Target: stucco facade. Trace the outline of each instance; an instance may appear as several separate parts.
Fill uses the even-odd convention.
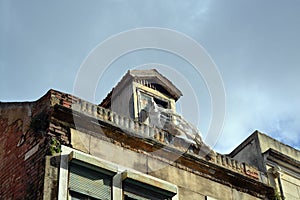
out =
[[[275,187],[277,193],[282,199],[295,200],[300,199],[300,151],[276,140],[258,131],[256,131],[251,135],[241,144],[234,150],[228,155],[233,158],[243,162],[246,162],[255,166],[261,171],[265,174],[264,182],[271,186]]]

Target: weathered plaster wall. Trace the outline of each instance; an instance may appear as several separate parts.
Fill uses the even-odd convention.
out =
[[[59,175],[60,159],[60,155],[58,154],[59,155],[50,156],[46,156],[45,169],[44,189],[43,194],[43,199],[46,200],[57,200],[58,198],[58,189]]]
[[[191,194],[201,199],[205,195],[209,194],[213,197],[224,197],[219,194],[213,194],[220,192],[228,195],[226,198],[237,196],[236,199],[247,198],[256,198],[249,194],[255,194],[260,197],[267,192],[273,192],[258,181],[257,173],[257,169],[251,167],[244,163],[239,163],[223,155],[218,154],[209,161],[204,160],[204,168],[199,167],[192,158],[187,157],[175,164],[171,165],[166,157],[171,155],[164,152],[157,153],[155,157],[144,152],[150,152],[160,144],[147,143],[147,138],[156,139],[158,143],[163,143],[168,146],[166,135],[154,129],[117,115],[96,105],[84,101],[68,95],[55,94],[55,90],[52,95],[55,97],[51,102],[54,107],[50,127],[55,127],[55,130],[65,130],[61,132],[67,143],[70,141],[70,145],[76,149],[123,166],[149,174],[158,170],[153,168],[152,159],[157,163],[167,163],[167,166],[172,167],[179,171],[173,174],[186,173],[206,181],[204,185],[210,185],[210,189],[193,190]],[[180,186],[183,195],[191,190],[189,183],[185,182]],[[211,162],[214,170],[210,169],[205,162]],[[132,134],[139,134],[144,139],[140,139],[136,136],[132,137]],[[181,144],[179,141],[171,144],[177,146]],[[218,191],[218,187],[223,188],[227,193],[222,190]],[[187,165],[193,165],[190,170]],[[67,108],[72,108],[72,112]],[[248,184],[252,185],[252,189]],[[68,129],[72,130],[69,133]],[[218,171],[215,175],[215,171]]]
[[[300,151],[297,150],[274,139],[264,134],[260,133],[258,133],[258,137],[261,150],[261,153],[263,153],[269,149],[271,148],[280,152],[294,159],[299,161],[300,159]]]
[[[125,116],[129,118],[133,118],[134,113],[132,112],[134,111],[133,106],[133,88],[132,84],[126,84],[128,85],[124,85],[123,88],[116,90],[113,91],[111,99],[111,110],[115,112]]]
[[[239,161],[248,163],[251,165],[255,166],[261,171],[265,171],[265,167],[263,163],[263,158],[261,154],[260,147],[260,145],[256,138],[255,134],[254,136],[248,139],[247,138],[247,142],[243,143],[243,148],[242,148],[235,154],[231,157]]]
[[[296,200],[300,199],[300,183],[299,179],[296,179],[292,177],[287,175],[283,175],[282,178],[282,185],[284,193],[286,199],[291,199],[291,200],[295,199]]]
[[[284,195],[287,200],[296,200],[300,199],[300,179],[295,177],[295,176],[291,175],[291,172],[287,172],[285,169],[281,169],[281,180],[282,188],[284,192]],[[278,179],[273,176],[270,174],[269,173],[270,179],[270,184],[275,187],[276,187],[278,194],[280,194],[279,184]],[[267,170],[271,170],[273,166],[269,165],[267,165]]]
[[[179,199],[191,199],[204,200],[206,195],[218,199],[252,200],[260,199],[243,192],[238,191],[230,186],[213,181],[198,175],[187,170],[178,168],[167,163],[154,158],[151,156],[143,153],[139,153],[119,146],[76,130],[72,130],[71,133],[73,137],[72,144],[73,148],[78,149],[97,157],[125,167],[140,171],[177,185],[179,189]]]
[[[242,161],[247,162],[258,167],[262,171],[269,177],[267,183],[275,188],[276,188],[278,194],[280,194],[280,190],[279,186],[278,175],[274,175],[273,168],[274,166],[279,167],[280,171],[280,175],[283,192],[286,199],[300,199],[300,176],[298,163],[300,159],[300,151],[297,150],[274,139],[260,132],[256,131],[238,147],[232,152],[233,158]],[[279,156],[272,157],[272,152],[276,155],[278,151]]]

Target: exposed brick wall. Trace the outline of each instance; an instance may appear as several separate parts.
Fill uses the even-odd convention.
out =
[[[72,95],[63,93],[58,91],[52,90],[49,91],[49,92],[51,95],[51,106],[53,106],[57,104],[61,105],[67,108],[71,108],[73,103],[74,104],[80,103],[81,99],[78,98]]]
[[[31,118],[42,111],[46,111],[47,99],[43,98],[37,103],[1,103],[0,106],[0,199],[42,199],[44,174],[44,167],[46,150],[46,138],[30,130],[30,126]]]
[[[13,103],[0,103],[0,200],[14,199],[43,199],[46,155],[49,154],[49,142],[53,137],[65,145],[69,145],[69,129],[55,120],[55,117],[51,117],[54,111],[54,106],[58,104],[70,109],[72,103],[79,102],[78,98],[51,89],[48,93],[35,102]],[[31,127],[32,120],[36,118],[42,118],[43,127]],[[40,126],[38,120],[36,126]]]

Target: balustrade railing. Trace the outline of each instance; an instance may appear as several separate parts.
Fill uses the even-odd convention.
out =
[[[171,134],[166,130],[161,129],[136,121],[124,116],[118,114],[112,111],[86,101],[82,100],[76,100],[76,102],[71,105],[67,104],[63,101],[54,101],[64,107],[67,106],[75,111],[97,118],[97,119],[110,124],[130,133],[136,134],[137,137],[147,138],[156,140],[166,145],[174,146],[171,141],[177,136]],[[235,160],[225,155],[214,152],[209,155],[213,157],[209,161],[216,164],[247,175],[255,174],[256,176],[251,175],[254,178],[259,179],[256,177],[259,172],[255,169],[250,167],[244,163]],[[167,113],[170,121],[168,122],[169,124],[171,120],[173,125],[177,125],[181,131],[190,131],[190,135],[194,131],[195,131],[193,126],[188,127],[185,120],[180,116],[175,114],[175,115],[170,116],[170,113]],[[196,157],[200,155],[195,154]]]

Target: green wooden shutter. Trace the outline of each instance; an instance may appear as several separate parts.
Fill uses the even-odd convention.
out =
[[[97,199],[106,200],[111,200],[112,186],[112,178],[109,176],[105,174],[88,168],[77,164],[71,163],[70,168],[70,172],[69,187],[71,191],[73,191],[90,196]]]

